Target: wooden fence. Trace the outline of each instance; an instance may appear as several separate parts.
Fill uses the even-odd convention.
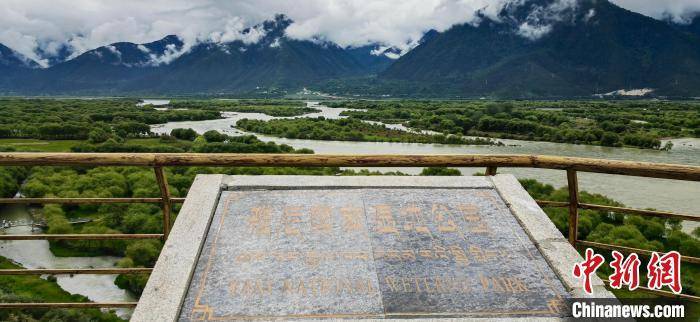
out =
[[[569,209],[569,242],[575,247],[588,247],[649,255],[651,251],[640,249],[579,240],[577,234],[580,208],[618,213],[696,221],[700,221],[700,215],[684,214],[581,203],[579,197],[578,172],[585,172],[691,181],[700,181],[700,166],[696,166],[583,158],[534,155],[345,155],[291,154],[205,154],[183,153],[17,153],[0,153],[0,166],[129,166],[152,167],[161,193],[160,198],[0,198],[0,204],[95,204],[118,203],[156,203],[161,205],[163,212],[163,232],[159,234],[54,234],[0,235],[0,240],[72,240],[167,239],[172,225],[172,204],[184,203],[184,198],[174,198],[170,194],[164,167],[184,166],[237,167],[248,166],[271,167],[485,167],[487,176],[495,175],[499,167],[565,170],[568,184],[569,196],[568,202],[536,200],[541,207],[560,207]],[[126,274],[149,273],[153,268],[88,268],[84,269],[0,269],[0,275],[87,274]],[[0,308],[77,308],[100,307],[134,307],[136,302],[91,303],[0,303]],[[700,297],[683,294],[677,295],[667,291],[647,290],[662,296],[683,298],[700,302]],[[681,256],[684,262],[700,264],[700,257]]]

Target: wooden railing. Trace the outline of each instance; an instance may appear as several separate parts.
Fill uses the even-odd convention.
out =
[[[578,172],[586,172],[693,181],[700,181],[700,166],[695,166],[582,158],[533,155],[342,155],[242,154],[98,153],[0,153],[0,166],[129,166],[152,167],[161,193],[160,198],[0,198],[0,204],[95,204],[118,203],[156,203],[161,205],[163,212],[163,232],[159,234],[54,234],[0,235],[0,240],[64,240],[167,239],[172,224],[171,219],[173,204],[184,202],[184,198],[174,198],[170,194],[164,167],[179,166],[199,166],[236,167],[247,166],[270,167],[418,167],[486,167],[486,175],[496,175],[498,167],[517,168],[533,168],[565,170],[568,184],[569,196],[568,202],[537,200],[541,207],[560,207],[569,209],[569,241],[575,248],[579,246],[649,254],[647,250],[579,240],[577,235],[578,227],[579,209],[587,209],[646,216],[695,221],[700,221],[700,216],[685,214],[579,203]],[[153,268],[89,268],[85,269],[1,269],[0,275],[87,274],[126,274],[149,273]],[[112,303],[0,303],[0,308],[77,308],[100,307],[132,307],[137,304],[133,302]],[[655,291],[658,295],[684,298],[700,302],[700,297],[660,291]],[[682,255],[682,260],[689,263],[700,264],[700,258]]]

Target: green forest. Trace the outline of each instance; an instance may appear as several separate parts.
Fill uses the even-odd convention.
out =
[[[286,117],[299,116],[311,113],[320,112],[319,109],[308,107],[301,101],[273,100],[174,100],[169,104],[171,108],[176,110],[181,109],[198,109],[216,111],[251,113],[260,113],[277,117]]]
[[[653,149],[668,149],[672,147],[661,145],[661,138],[700,137],[700,103],[689,102],[639,101],[415,101],[358,101],[325,102],[329,107],[360,109],[359,111],[347,111],[342,114],[352,118],[394,124],[399,123],[411,128],[436,131],[449,134],[581,144],[619,147],[624,146]]]
[[[351,118],[345,119],[327,119],[321,117],[314,119],[309,118],[279,119],[267,121],[245,119],[238,121],[237,128],[250,132],[259,133],[295,139],[329,140],[350,141],[383,142],[435,143],[440,144],[499,145],[497,141],[486,138],[466,138],[459,135],[439,135],[422,134],[390,129],[381,124],[372,124]]]
[[[515,102],[350,101],[346,102],[328,102],[329,106],[365,110],[344,112],[350,118],[337,120],[300,118],[268,121],[242,120],[237,127],[248,131],[292,138],[331,140],[437,143],[446,144],[498,144],[492,139],[474,139],[465,137],[476,135],[494,138],[513,138],[572,143],[661,149],[660,138],[700,135],[699,107],[693,103],[641,102],[627,101],[603,102]],[[217,119],[220,111],[265,113],[271,115],[295,116],[314,111],[298,101],[270,100],[237,100],[233,101],[175,100],[167,111],[157,111],[148,106],[138,108],[136,99],[92,100],[50,99],[0,99],[0,151],[101,152],[310,153],[314,151],[263,141],[253,135],[232,136],[213,131],[199,133],[187,128],[174,129],[169,135],[157,136],[150,131],[150,125],[172,121]],[[19,190],[25,197],[160,197],[153,169],[134,167],[4,167],[0,169],[0,197],[13,197]],[[585,240],[660,251],[677,250],[688,256],[700,256],[700,230],[688,234],[683,232],[679,221],[581,209],[579,236]],[[46,234],[79,233],[162,233],[162,211],[158,204],[107,204],[103,205],[32,205],[47,223]],[[122,257],[118,265],[122,267],[153,267],[162,246],[161,240],[110,241],[51,241],[50,248],[55,256],[79,256],[112,255]],[[298,174],[321,175],[405,175],[399,172],[391,173],[346,170],[335,167],[319,168],[207,167],[172,167],[166,169],[170,192],[177,197],[184,197],[197,174],[212,173],[259,175]],[[68,294],[60,289],[52,276],[46,279],[33,276],[1,276],[0,295],[4,301],[87,301],[82,297]],[[114,314],[97,310],[37,310],[0,310],[0,320],[39,321],[71,320],[80,321],[118,321]],[[568,201],[568,191],[528,179],[521,183],[535,199]],[[683,263],[684,293],[700,296],[700,266]],[[137,295],[142,293],[148,274],[118,275],[115,284]],[[544,208],[546,213],[564,235],[568,233],[566,208]],[[412,128],[446,133],[442,135],[431,135],[392,130],[380,124],[370,124],[362,120],[404,124]],[[581,192],[581,202],[623,207],[619,201],[590,192]],[[457,169],[426,168],[420,175],[461,175]],[[68,224],[73,218],[90,218],[92,222],[76,225]],[[0,265],[5,268],[16,267],[9,260],[0,258]]]

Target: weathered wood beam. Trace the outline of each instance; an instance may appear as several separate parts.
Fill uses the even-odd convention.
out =
[[[593,204],[580,203],[578,207],[582,209],[597,210],[631,214],[645,216],[650,216],[654,217],[667,218],[694,221],[700,221],[700,215],[679,214],[670,212],[638,209],[631,208],[617,207]]]
[[[568,224],[569,234],[568,238],[570,243],[575,247],[578,239],[577,235],[578,233],[578,208],[579,204],[578,197],[579,197],[577,171],[569,169],[565,172],[567,172],[567,177],[569,197],[569,213]]]
[[[650,256],[652,253],[652,251],[636,248],[600,243],[588,241],[578,240],[577,242],[577,246],[591,247],[609,250],[616,250],[625,253],[636,253],[642,255]],[[696,257],[689,256],[685,256],[681,255],[681,261],[689,263],[700,264],[700,258]]]
[[[152,272],[153,268],[92,268],[90,269],[0,269],[0,275],[52,275],[85,274],[133,274],[148,273]]]
[[[163,234],[31,234],[27,235],[0,235],[0,240],[116,240],[139,239],[158,239],[163,237]]]
[[[518,167],[569,170],[588,172],[695,181],[700,181],[700,166],[683,165],[568,157],[533,155],[331,155],[309,154],[210,154],[184,153],[43,153],[8,152],[0,154],[0,166],[58,166],[62,165],[79,166],[270,166],[312,167],[333,166],[360,167],[426,167],[435,166],[458,167]]]
[[[132,308],[136,306],[138,302],[85,302],[79,303],[74,303],[0,303],[0,309],[24,309],[47,308]]]
[[[164,172],[163,167],[158,166],[154,168],[156,178],[161,194],[162,204],[161,204],[163,216],[163,236],[164,240],[167,239],[171,229],[171,210],[170,193],[166,176]]]
[[[163,202],[161,198],[0,198],[0,204],[101,204],[124,203],[161,203]]]

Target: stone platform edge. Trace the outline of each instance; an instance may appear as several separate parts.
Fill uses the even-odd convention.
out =
[[[177,321],[210,224],[222,190],[333,189],[390,188],[449,188],[493,189],[497,191],[527,234],[573,298],[615,298],[598,277],[592,277],[593,294],[586,294],[578,280],[574,279],[572,273],[573,263],[584,261],[513,175],[500,174],[492,177],[478,176],[432,177],[410,176],[350,176],[346,177],[328,176],[248,176],[198,175],[190,189],[186,199],[171,232],[171,236],[184,236],[179,239],[170,237],[165,244],[131,319],[135,322],[158,321]],[[437,319],[423,319],[427,321],[558,321],[566,319],[554,318],[517,318],[503,319],[481,318],[441,318]]]
[[[176,321],[178,317],[200,254],[201,249],[219,200],[225,175],[197,175],[188,193],[185,201],[178,215],[170,234],[180,238],[168,238],[163,248],[131,318],[131,321]]]

